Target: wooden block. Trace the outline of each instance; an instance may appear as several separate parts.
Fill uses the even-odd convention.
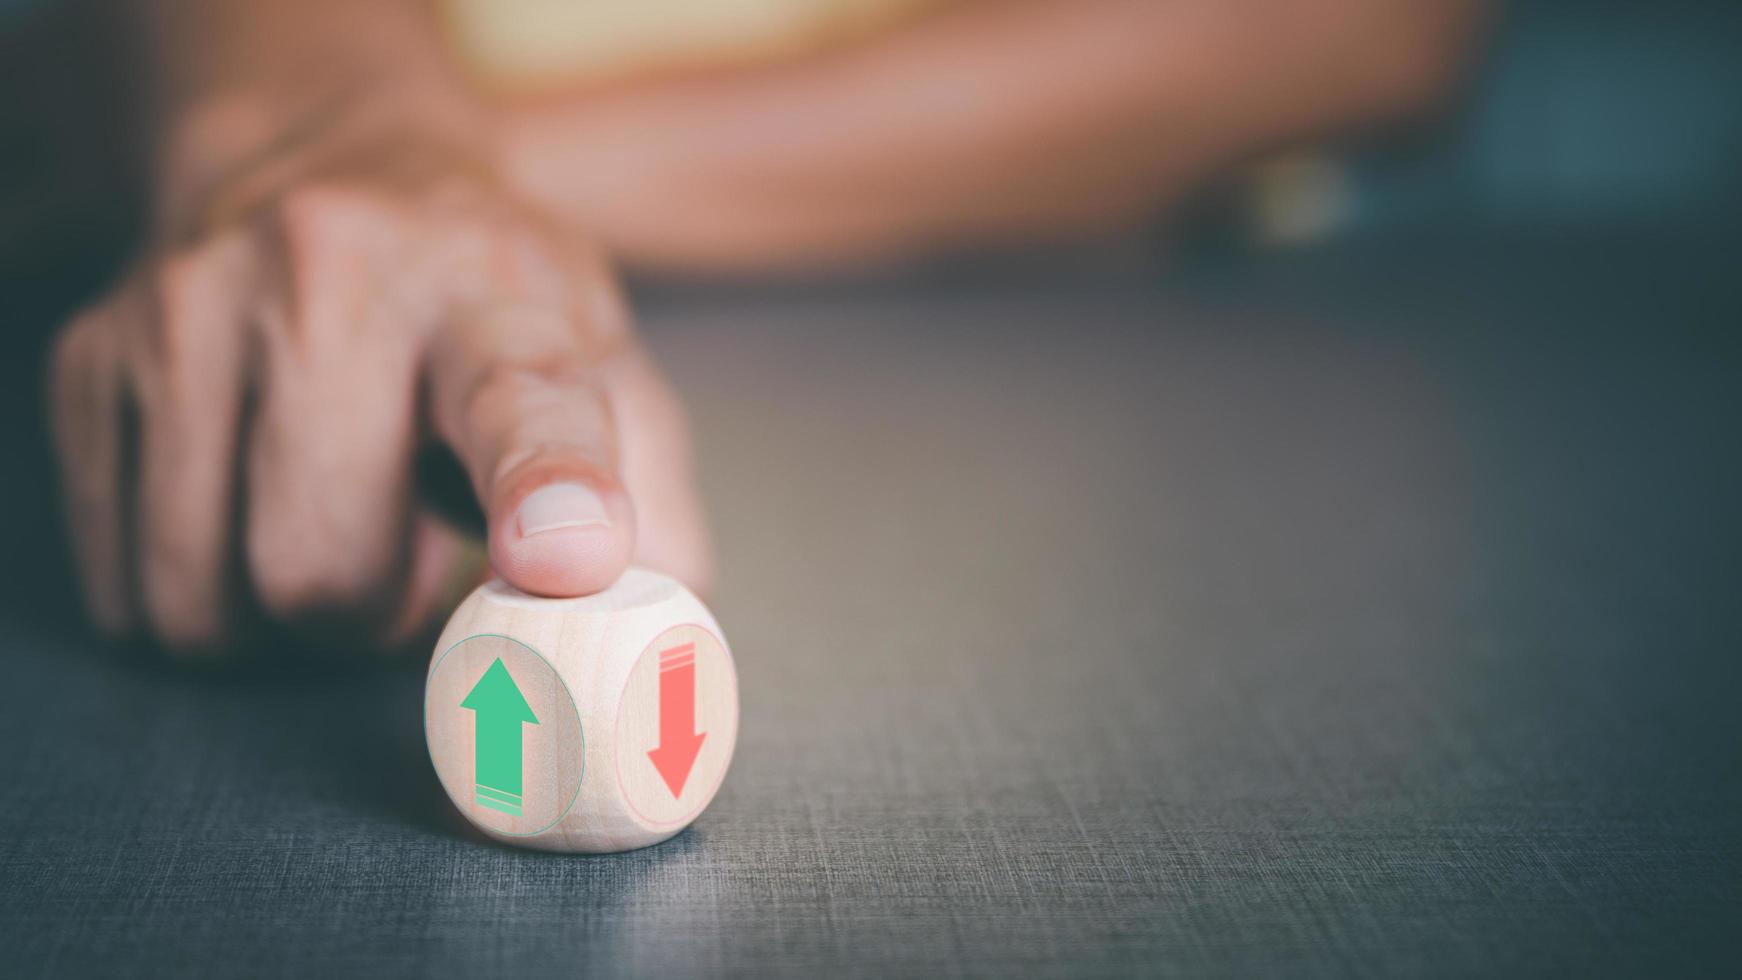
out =
[[[699,599],[674,580],[650,571],[632,568],[608,591],[576,600],[532,597],[494,580],[476,590],[457,608],[437,644],[426,683],[425,732],[432,761],[444,789],[465,817],[490,837],[521,846],[565,852],[612,852],[646,846],[669,838],[694,821],[716,793],[734,752],[738,715],[735,665],[717,623]]]

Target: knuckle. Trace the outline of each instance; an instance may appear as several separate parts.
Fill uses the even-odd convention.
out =
[[[363,189],[330,182],[303,185],[286,190],[275,203],[275,219],[290,250],[292,262],[305,255],[311,250],[325,250],[358,241],[361,232],[390,218],[390,207],[377,196]]]
[[[296,187],[285,192],[276,202],[274,219],[289,302],[280,325],[288,338],[301,345],[343,343],[358,323],[353,319],[330,315],[333,299],[356,292],[355,286],[372,278],[395,278],[404,271],[393,266],[394,256],[404,254],[401,216],[396,205],[377,191],[338,183],[322,183]]]
[[[113,396],[105,381],[105,364],[113,355],[107,348],[111,341],[104,331],[99,313],[88,312],[67,326],[53,341],[46,373],[47,402],[53,439],[63,464],[70,475],[84,475],[93,468],[78,464],[98,447],[109,423],[106,410]]]
[[[187,335],[199,319],[195,314],[198,302],[198,268],[195,260],[187,256],[178,256],[165,260],[159,267],[156,278],[158,315],[155,322],[154,337],[167,352],[178,352],[186,349]]]
[[[156,279],[161,305],[164,309],[180,310],[197,301],[210,257],[203,248],[194,247],[179,249],[166,253],[157,260]]]
[[[208,327],[215,319],[207,314],[209,305],[214,302],[211,288],[210,259],[204,252],[191,249],[172,253],[161,258],[152,273],[152,282],[155,292],[154,316],[143,327],[144,339],[156,363],[171,369],[197,359]]]
[[[99,315],[94,311],[86,311],[75,318],[54,338],[49,356],[49,375],[58,399],[66,396],[91,374],[95,366],[101,340]]]
[[[589,397],[596,372],[592,367],[571,356],[554,355],[531,360],[494,363],[480,370],[463,400],[461,411],[464,424],[470,429],[492,430],[531,415],[558,409],[572,413],[579,404],[597,403],[599,410],[604,411],[602,397]]]

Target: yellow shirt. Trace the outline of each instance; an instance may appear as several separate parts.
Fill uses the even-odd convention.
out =
[[[450,35],[470,70],[489,88],[515,92],[536,92],[598,83],[647,73],[752,63],[801,54],[884,27],[896,19],[947,0],[441,0]]]

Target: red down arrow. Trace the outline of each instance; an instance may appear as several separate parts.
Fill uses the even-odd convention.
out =
[[[660,653],[659,694],[659,745],[647,753],[674,797],[680,797],[707,733],[695,733],[695,645],[691,642]]]

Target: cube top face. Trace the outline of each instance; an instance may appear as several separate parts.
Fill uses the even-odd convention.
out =
[[[631,568],[609,589],[593,595],[575,598],[550,598],[523,593],[495,578],[479,587],[473,594],[492,605],[568,616],[599,616],[664,607],[685,596],[694,601],[694,596],[677,581],[666,576],[640,568]]]
[[[716,623],[701,602],[671,578],[633,569],[612,590],[582,599],[545,599],[526,595],[494,582],[479,588],[456,611],[437,646],[426,685],[425,727],[431,758],[444,788],[464,816],[482,831],[506,842],[549,850],[598,852],[628,849],[660,841],[689,825],[711,801],[730,763],[736,737],[738,702],[734,662]]]

